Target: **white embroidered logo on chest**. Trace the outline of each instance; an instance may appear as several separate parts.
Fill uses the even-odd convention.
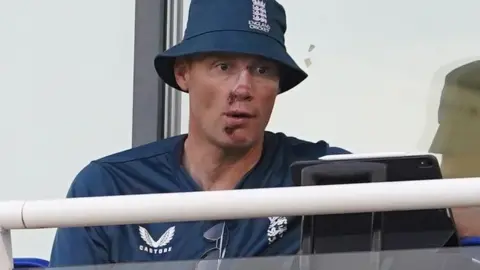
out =
[[[158,240],[154,240],[146,228],[139,226],[139,233],[141,238],[145,243],[147,245],[140,245],[138,250],[153,254],[163,254],[171,251],[173,247],[168,246],[172,240],[175,234],[175,226],[168,228]]]
[[[269,221],[270,223],[268,227],[267,234],[268,240],[268,244],[270,244],[277,240],[277,239],[282,238],[287,229],[288,222],[286,217],[276,216],[274,217],[269,217]]]

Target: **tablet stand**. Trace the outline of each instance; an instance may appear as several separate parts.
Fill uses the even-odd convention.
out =
[[[317,217],[315,216],[303,216],[302,247],[302,254],[311,254],[341,252],[371,251],[370,261],[368,263],[371,269],[380,269],[381,262],[380,253],[382,249],[382,232],[383,218],[380,213],[366,213],[341,215],[330,215],[330,224],[323,224],[327,226],[318,231]],[[309,166],[303,169],[301,182],[302,186],[311,185],[345,184],[352,183],[385,182],[387,178],[386,164],[367,162],[353,162],[328,163]],[[300,263],[309,270],[309,264],[314,263],[307,259]],[[323,245],[319,246],[317,239],[319,234],[325,234],[322,240]],[[327,218],[322,218],[325,220],[319,222],[326,222]]]

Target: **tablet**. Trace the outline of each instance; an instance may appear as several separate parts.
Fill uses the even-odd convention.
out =
[[[342,162],[371,162],[384,164],[388,166],[387,174],[387,181],[399,181],[420,180],[439,179],[443,178],[437,158],[433,154],[417,153],[408,153],[397,152],[393,153],[383,153],[361,154],[346,154],[325,156],[315,160],[302,161],[294,162],[291,166],[291,175],[294,185],[301,186],[301,180],[302,170],[307,167],[318,164],[323,164],[327,162],[333,162],[337,163]],[[348,184],[353,182],[340,182],[338,183],[330,183],[333,184]],[[369,182],[367,181],[361,181],[359,183]]]
[[[308,216],[303,217],[302,248],[304,253],[320,253],[370,251],[375,247],[380,250],[455,247],[459,246],[459,241],[450,209],[433,209],[429,210],[400,211]],[[441,179],[442,175],[437,158],[431,154],[415,153],[411,154],[401,153],[385,153],[383,154],[350,154],[331,156],[327,156],[318,160],[302,161],[296,162],[291,165],[291,175],[294,183],[299,186],[312,185],[322,185],[364,183],[375,181],[403,181]],[[345,165],[354,165],[366,168],[369,166],[380,172],[384,169],[383,179],[381,173],[374,177],[365,173],[355,175],[345,176],[345,169],[339,174],[331,173],[336,169],[330,169],[329,175],[322,177],[301,177],[304,172],[310,170],[314,165],[331,165],[323,168],[336,167],[341,168]],[[372,237],[374,229],[379,229],[381,237],[376,245],[372,244]]]

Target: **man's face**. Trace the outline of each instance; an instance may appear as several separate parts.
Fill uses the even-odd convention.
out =
[[[210,54],[197,56],[177,61],[175,68],[176,81],[182,89],[189,93],[190,103],[190,134],[203,137],[213,143],[223,148],[243,148],[250,147],[263,138],[264,131],[269,121],[279,89],[279,72],[277,64],[259,57],[234,54]]]

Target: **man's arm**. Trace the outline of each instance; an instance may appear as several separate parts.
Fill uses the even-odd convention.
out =
[[[443,154],[441,166],[442,173],[445,178],[461,178],[476,177],[480,176],[480,155],[472,154],[473,155],[461,154]],[[467,245],[480,245],[480,207],[471,207],[467,208],[453,208],[452,211],[453,215],[459,235],[462,239],[462,244]]]
[[[108,238],[104,228],[102,227],[75,227],[73,228],[59,228],[56,233],[51,254],[50,263],[50,267],[58,267],[82,265],[93,265],[109,263]],[[75,178],[67,194],[67,198],[102,196],[108,195],[106,186],[111,182],[111,178],[99,164],[93,163],[89,163]]]

